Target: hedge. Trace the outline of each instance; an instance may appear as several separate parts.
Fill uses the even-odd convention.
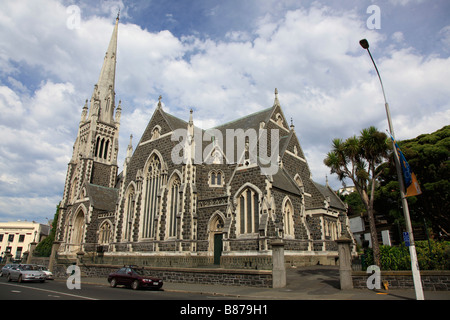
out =
[[[416,241],[415,244],[420,270],[450,270],[450,242],[446,241],[437,241],[432,240],[428,241]],[[389,246],[381,245],[380,250],[381,270],[411,270],[411,264],[409,248],[403,244],[399,246]],[[366,250],[366,266],[374,264],[372,249],[370,248]]]

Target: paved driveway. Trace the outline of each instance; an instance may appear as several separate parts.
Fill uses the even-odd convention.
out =
[[[287,279],[287,284],[284,290],[289,290],[306,293],[309,295],[315,295],[322,296],[336,294],[341,292],[339,278],[339,266],[324,266],[319,265],[315,266],[288,268],[286,273]]]

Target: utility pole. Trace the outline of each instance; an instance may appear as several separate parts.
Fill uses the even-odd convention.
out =
[[[405,186],[400,161],[395,144],[395,137],[388,103],[386,97],[383,85],[378,69],[372,56],[369,50],[369,43],[365,38],[360,41],[362,48],[367,50],[377,73],[381,86],[384,98],[387,117],[390,133],[393,139],[392,144],[393,144],[394,156],[400,191],[403,211],[410,244],[409,247],[411,262],[411,266],[416,296],[416,300],[424,300],[421,278],[413,234],[408,204],[405,193]]]

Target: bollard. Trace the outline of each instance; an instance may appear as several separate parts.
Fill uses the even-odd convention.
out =
[[[342,237],[335,241],[338,245],[339,261],[340,284],[341,290],[346,290],[353,289],[352,271],[351,262],[351,257],[350,244],[353,242],[348,238]]]
[[[272,245],[272,251],[273,269],[272,273],[273,279],[273,288],[282,288],[286,286],[286,273],[284,257],[284,244],[282,240],[274,240],[271,245]]]

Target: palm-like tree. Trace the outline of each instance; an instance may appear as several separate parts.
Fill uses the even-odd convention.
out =
[[[324,160],[324,163],[331,169],[331,173],[337,174],[340,181],[345,183],[345,179],[350,179],[353,183],[360,196],[368,215],[374,259],[376,265],[380,266],[380,254],[377,234],[375,225],[374,212],[373,207],[375,182],[381,172],[380,167],[388,157],[390,148],[387,142],[387,135],[372,126],[362,130],[359,137],[353,136],[344,141],[341,139],[334,139],[332,142],[332,149]]]

